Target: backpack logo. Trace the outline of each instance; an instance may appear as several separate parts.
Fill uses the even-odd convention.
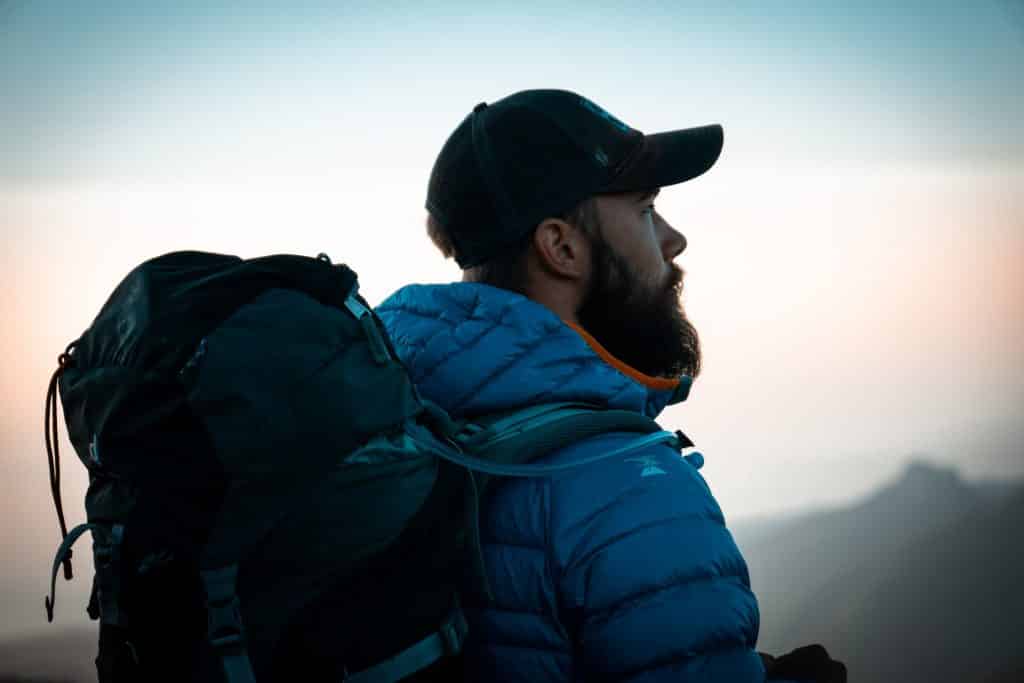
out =
[[[642,456],[644,457],[628,458],[624,462],[636,462],[642,466],[641,477],[655,476],[668,474],[658,466],[658,458],[655,456]]]

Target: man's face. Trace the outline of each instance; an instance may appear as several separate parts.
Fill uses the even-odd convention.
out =
[[[591,275],[578,315],[580,324],[617,358],[647,375],[674,378],[682,374],[697,376],[700,368],[700,350],[697,332],[685,316],[681,301],[683,272],[672,260],[685,249],[686,240],[657,213],[653,204],[657,191],[652,192],[602,195],[595,198],[593,237],[591,241]]]

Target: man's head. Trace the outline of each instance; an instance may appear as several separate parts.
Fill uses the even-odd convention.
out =
[[[666,377],[697,373],[701,364],[697,335],[681,308],[682,272],[672,261],[685,249],[686,240],[659,215],[652,204],[659,188],[696,177],[711,167],[721,150],[722,132],[718,125],[647,136],[627,126],[585,98],[565,91],[524,91],[487,106],[479,104],[450,137],[433,168],[428,193],[428,232],[445,256],[454,256],[464,271],[464,278],[517,291],[551,308],[558,316],[581,327],[617,358],[648,375]]]

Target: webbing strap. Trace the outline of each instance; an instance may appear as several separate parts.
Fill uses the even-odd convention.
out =
[[[468,423],[454,439],[462,452],[482,455],[488,462],[507,463],[518,463],[539,458],[551,452],[600,434],[619,432],[650,434],[662,430],[655,421],[637,412],[601,408],[590,405],[574,403],[558,403],[531,407],[502,416],[486,417],[476,423]]]
[[[208,639],[211,645],[221,660],[225,676],[225,683],[255,683],[255,676],[246,650],[238,597],[236,591],[238,564],[212,570],[202,571],[200,575],[207,595]]]
[[[456,608],[439,630],[396,655],[360,672],[347,675],[342,679],[344,683],[393,683],[429,666],[444,656],[458,654],[461,650],[463,642],[468,631],[468,625],[461,610]]]
[[[359,322],[363,329],[368,341],[373,359],[379,365],[385,365],[391,358],[386,344],[371,311],[358,297],[358,282],[355,282],[345,300],[344,304],[349,311]]]
[[[457,452],[437,448],[426,442],[422,442],[423,446],[441,458],[471,470],[499,476],[528,477],[542,477],[563,472],[604,460],[615,458],[662,443],[677,445],[680,439],[675,433],[660,431],[636,439],[622,447],[565,463],[543,465],[537,464],[504,464],[492,463],[482,459]]]
[[[561,402],[557,403],[541,404],[513,412],[492,422],[488,426],[490,430],[496,434],[529,427],[537,427],[553,419],[557,420],[569,414],[593,414],[601,409],[596,406],[584,403],[574,402]]]
[[[105,533],[102,527],[94,531],[94,561],[96,573],[99,612],[102,623],[110,625],[120,625],[124,620],[121,605],[121,547],[124,540],[125,526],[120,524],[113,524],[109,529],[109,533]]]

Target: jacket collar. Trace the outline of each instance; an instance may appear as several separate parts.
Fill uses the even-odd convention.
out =
[[[640,412],[655,418],[666,406],[686,399],[692,382],[691,378],[667,379],[648,376],[617,359],[579,326],[560,320],[550,309],[514,292],[475,283],[454,283],[446,285],[411,285],[401,289],[376,308],[404,364],[423,395],[457,416],[509,410],[541,402],[582,401]]]

